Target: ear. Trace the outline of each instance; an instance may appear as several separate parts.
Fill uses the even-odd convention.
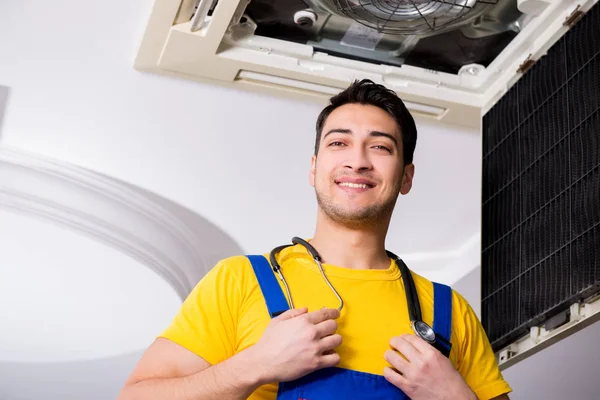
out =
[[[412,187],[412,184],[414,175],[415,167],[412,163],[405,166],[401,185],[400,192],[403,196],[409,193]]]
[[[315,181],[316,163],[316,157],[314,154],[311,158],[311,164],[309,176],[309,182],[312,187],[316,186],[315,185]]]

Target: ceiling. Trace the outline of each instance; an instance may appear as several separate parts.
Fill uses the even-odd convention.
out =
[[[139,351],[147,346],[168,325],[191,290],[207,271],[221,258],[241,252],[239,246],[225,233],[198,215],[162,197],[97,173],[33,154],[0,146],[0,303],[13,305],[0,309],[2,340],[0,344],[0,362],[68,362],[113,357]]]
[[[57,5],[33,1],[3,4],[0,43],[9,62],[0,66],[1,83],[11,87],[11,102],[4,124],[3,143],[77,165],[138,186],[169,199],[199,214],[225,231],[247,252],[263,252],[298,235],[307,237],[313,234],[316,203],[307,179],[314,138],[314,122],[320,110],[320,106],[136,72],[132,66],[135,49],[139,44],[152,1],[88,3],[86,13],[96,17],[84,20],[79,17],[78,3],[62,0]],[[475,130],[459,130],[441,124],[419,121],[419,139],[415,156],[416,168],[414,187],[410,194],[400,199],[389,234],[388,245],[391,250],[403,255],[416,271],[435,271],[460,258],[458,251],[479,232],[480,133]],[[463,264],[468,272],[478,261],[469,260]],[[110,20],[111,30],[104,29]],[[104,31],[101,39],[95,34]]]
[[[0,85],[0,137],[1,139],[2,128],[2,124],[4,115],[8,100],[8,96],[9,92],[8,87],[7,87]]]
[[[0,209],[0,240],[2,251],[0,266],[0,303],[12,307],[0,307],[2,333],[0,343],[0,362],[63,362],[112,357],[140,350],[142,345],[151,343],[153,336],[167,325],[180,305],[180,298],[171,285],[150,269],[127,255],[69,229],[59,227],[53,223],[10,212]]]

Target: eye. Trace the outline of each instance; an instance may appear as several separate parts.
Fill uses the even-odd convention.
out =
[[[335,141],[331,143],[330,142],[329,146],[343,146],[344,144],[344,143],[339,141]]]
[[[389,148],[385,146],[381,145],[378,145],[374,146],[374,148],[386,151],[391,154],[392,152],[393,151]]]

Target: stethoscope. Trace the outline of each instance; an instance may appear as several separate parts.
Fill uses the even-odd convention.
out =
[[[400,270],[405,290],[407,301],[409,318],[412,328],[416,335],[432,345],[436,345],[437,336],[433,328],[423,321],[422,318],[419,300],[413,278],[406,264],[396,255],[391,252],[386,250],[387,255],[395,261]],[[341,311],[344,305],[343,299],[336,290],[327,277],[323,268],[321,258],[315,248],[306,241],[298,237],[294,237],[291,244],[282,245],[275,248],[271,251],[269,256],[272,269],[279,277],[283,284],[287,294],[290,308],[294,308],[291,294],[286,280],[281,271],[281,268],[276,259],[277,254],[282,250],[290,246],[299,244],[305,247],[312,257],[325,281],[337,298],[339,302],[338,310]]]

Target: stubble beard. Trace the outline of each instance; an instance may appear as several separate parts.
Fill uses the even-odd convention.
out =
[[[383,201],[364,206],[346,207],[336,202],[332,197],[321,192],[315,184],[315,193],[320,210],[330,219],[334,222],[352,229],[358,229],[373,228],[388,223],[394,209],[398,195],[392,197]]]

